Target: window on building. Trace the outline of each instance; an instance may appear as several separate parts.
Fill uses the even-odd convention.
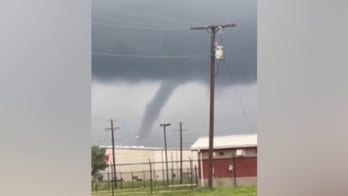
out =
[[[237,155],[235,156],[245,156],[246,154],[246,153],[245,149],[237,149],[235,154]]]

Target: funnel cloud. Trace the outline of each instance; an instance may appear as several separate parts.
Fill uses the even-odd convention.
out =
[[[155,121],[156,120],[157,120],[162,109],[166,103],[177,86],[177,83],[170,81],[166,81],[162,82],[159,88],[154,96],[151,101],[147,104],[143,118],[139,131],[139,137],[142,138],[148,135],[152,128]]]

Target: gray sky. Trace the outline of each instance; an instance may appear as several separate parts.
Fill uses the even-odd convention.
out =
[[[184,126],[187,130],[184,134],[184,140],[185,146],[190,146],[197,138],[208,135],[209,96],[209,49],[210,35],[204,31],[190,31],[189,26],[232,22],[236,23],[238,27],[226,29],[217,36],[217,40],[221,42],[225,49],[225,62],[221,62],[218,66],[219,71],[216,77],[216,121],[215,125],[216,135],[220,135],[255,132],[256,122],[256,82],[257,78],[256,57],[256,0],[241,0],[209,1],[204,0],[178,1],[146,0],[142,1],[99,0],[93,2],[92,53],[92,144],[110,144],[110,133],[103,131],[108,125],[107,119],[112,117],[117,119],[117,126],[122,127],[117,133],[116,140],[119,145],[134,145],[138,141],[139,145],[154,146],[163,146],[163,131],[158,125],[162,122],[169,122],[173,124],[168,129],[168,145],[174,147],[178,146],[178,135],[179,121],[185,122]],[[141,140],[136,140],[134,136],[140,136]]]

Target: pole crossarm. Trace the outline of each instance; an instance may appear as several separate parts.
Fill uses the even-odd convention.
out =
[[[160,126],[164,127],[172,125],[169,123],[163,123],[165,124],[160,124]]]
[[[223,29],[229,27],[234,27],[237,25],[233,23],[231,23],[229,24],[214,25],[202,26],[190,27],[190,30],[206,30],[210,33],[215,33],[221,29]]]

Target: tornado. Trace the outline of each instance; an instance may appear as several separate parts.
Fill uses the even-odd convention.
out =
[[[171,81],[163,81],[155,94],[150,102],[147,104],[145,112],[142,121],[139,131],[138,136],[139,138],[143,138],[147,136],[150,133],[154,123],[158,118],[162,109],[163,108],[175,89],[178,85],[178,83]]]

